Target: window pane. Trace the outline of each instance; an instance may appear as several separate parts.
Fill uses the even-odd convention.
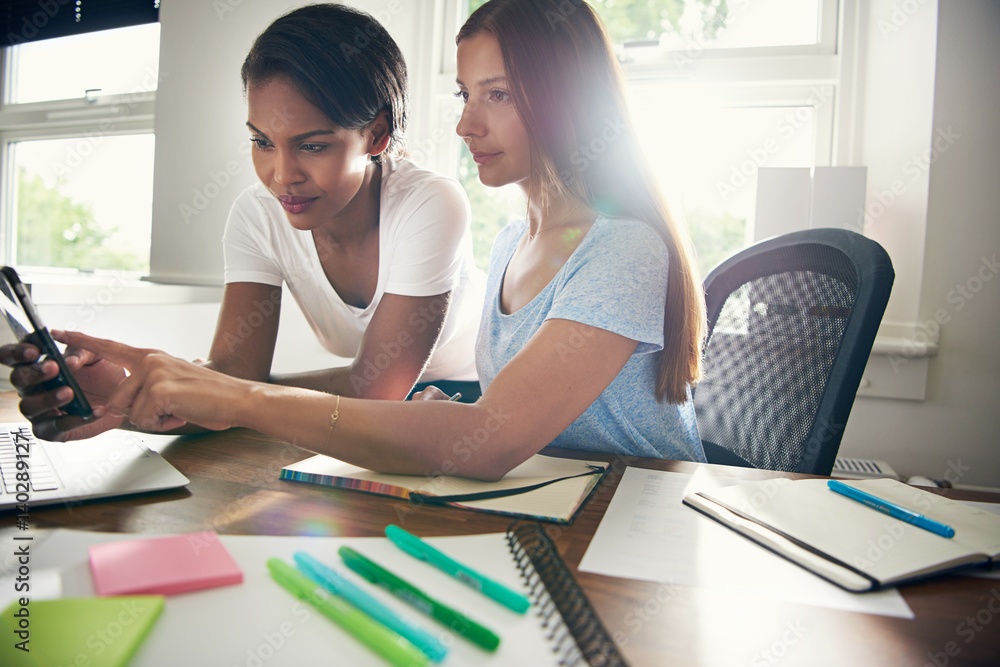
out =
[[[512,220],[523,219],[526,214],[526,203],[522,190],[516,185],[511,184],[498,188],[484,186],[479,180],[477,167],[466,145],[461,141],[459,163],[459,179],[470,200],[472,216],[471,223],[475,259],[478,267],[487,272],[493,243],[498,233]]]
[[[821,0],[747,0],[732,2],[725,0],[588,0],[604,21],[614,42],[619,44],[627,42],[656,42],[664,48],[673,50],[760,47],[814,44],[818,42]],[[484,4],[487,0],[468,0],[469,13]]]
[[[635,123],[658,181],[671,200],[682,209],[689,223],[703,274],[752,238],[749,222],[752,218],[756,196],[757,170],[761,167],[809,167],[814,164],[816,139],[816,109],[812,106],[734,106],[698,95],[692,88],[678,85],[632,83],[630,90],[632,110]]]
[[[99,89],[99,95],[138,93],[156,90],[158,73],[159,23],[143,25],[23,44],[9,48],[12,58],[10,103],[25,103],[64,99],[84,98],[87,89]]]
[[[13,173],[17,175],[17,195],[13,213],[14,253],[13,261],[19,265],[72,268],[86,270],[124,270],[148,273],[150,251],[154,142],[152,133],[134,135],[92,136],[40,141],[23,141],[11,144]]]
[[[815,44],[818,40],[820,0],[760,0],[737,2],[722,0],[591,0],[616,43],[653,41],[670,50],[760,47]]]

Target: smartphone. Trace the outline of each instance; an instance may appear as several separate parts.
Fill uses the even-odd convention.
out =
[[[72,375],[59,348],[42,322],[27,290],[12,267],[6,266],[0,268],[0,310],[18,342],[34,344],[40,351],[39,363],[48,359],[54,360],[59,365],[59,374],[41,385],[47,392],[67,385],[73,390],[74,396],[72,402],[59,408],[65,413],[87,419],[93,417],[93,411],[83,392]]]

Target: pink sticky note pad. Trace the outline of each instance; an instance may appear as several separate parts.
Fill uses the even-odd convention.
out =
[[[89,549],[90,565],[96,592],[102,596],[127,595],[168,595],[214,587],[241,583],[243,579],[242,571],[219,540],[217,534],[211,531],[163,537],[130,540],[92,545]]]

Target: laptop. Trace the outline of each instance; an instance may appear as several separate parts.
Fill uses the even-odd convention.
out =
[[[177,488],[188,484],[189,480],[149,446],[167,443],[174,436],[152,435],[116,429],[90,439],[62,443],[36,440],[29,422],[0,423],[0,511],[15,509],[27,514],[33,507],[58,503],[73,505],[86,500],[119,496]]]

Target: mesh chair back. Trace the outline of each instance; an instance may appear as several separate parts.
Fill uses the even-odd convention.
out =
[[[733,463],[732,453],[754,467],[825,475],[831,472],[850,410],[891,290],[894,275],[889,257],[878,243],[848,230],[816,229],[789,234],[753,245],[717,266],[705,280],[709,333],[705,351],[704,374],[694,393],[697,420],[710,462]]]

